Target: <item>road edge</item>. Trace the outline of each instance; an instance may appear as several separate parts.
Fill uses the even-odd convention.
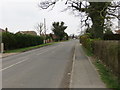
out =
[[[69,88],[71,88],[73,80],[72,82],[73,73],[75,64],[75,56],[76,48],[76,44],[74,47],[74,51],[72,61],[72,68],[71,72],[70,81]]]

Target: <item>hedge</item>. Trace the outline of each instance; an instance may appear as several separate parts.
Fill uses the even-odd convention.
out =
[[[106,40],[120,40],[120,34],[104,34],[104,35],[103,39]]]
[[[91,39],[91,35],[90,34],[87,34],[80,36],[80,43],[82,43],[82,45],[92,53],[93,53],[94,47],[94,41],[101,40],[99,39]]]
[[[120,44],[119,40],[108,40],[92,39],[88,36],[90,35],[85,35],[87,34],[80,36],[80,41],[85,48],[89,51],[95,56],[103,62],[109,69],[113,71],[113,73],[119,76],[120,76],[120,71],[117,69],[120,68],[120,62],[119,58],[120,54]]]
[[[30,35],[24,34],[22,34],[18,33],[20,34],[15,34],[7,32],[3,32],[2,35],[2,41],[4,44],[4,48],[5,50],[9,50],[13,49],[22,48],[26,47],[33,46],[41,44],[43,44],[43,38],[39,36]]]

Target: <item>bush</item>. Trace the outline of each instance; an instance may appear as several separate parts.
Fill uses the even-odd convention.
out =
[[[2,42],[3,42],[5,46],[4,45],[5,49],[5,50],[9,50],[13,49],[22,48],[26,47],[33,46],[41,44],[43,44],[43,38],[39,36],[36,36],[24,34],[15,34],[7,32],[3,32],[2,35]]]
[[[104,34],[104,35],[103,39],[106,40],[120,40],[120,34]]]
[[[94,41],[99,40],[101,39],[91,39],[91,35],[89,34],[85,34],[81,36],[80,37],[80,43],[82,43],[82,45],[92,53],[93,53],[94,47]]]
[[[12,46],[15,46],[16,41],[14,37],[14,34],[8,32],[4,32],[3,34],[2,32],[2,42],[3,42],[5,46],[4,45],[5,50],[9,49],[13,49],[14,47]]]

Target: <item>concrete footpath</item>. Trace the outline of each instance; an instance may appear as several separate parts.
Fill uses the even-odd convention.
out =
[[[85,54],[83,50],[81,45],[78,43],[77,43],[75,47],[75,51],[73,63],[73,69],[71,75],[70,88],[106,88],[105,85],[101,80],[99,76],[97,70],[96,72],[95,68],[91,62]]]

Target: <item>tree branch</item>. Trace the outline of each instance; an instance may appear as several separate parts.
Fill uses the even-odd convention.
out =
[[[53,1],[54,2],[50,1],[40,2],[40,4],[38,4],[39,7],[43,9],[48,9],[50,6],[55,5],[58,0],[56,1],[57,0]]]

